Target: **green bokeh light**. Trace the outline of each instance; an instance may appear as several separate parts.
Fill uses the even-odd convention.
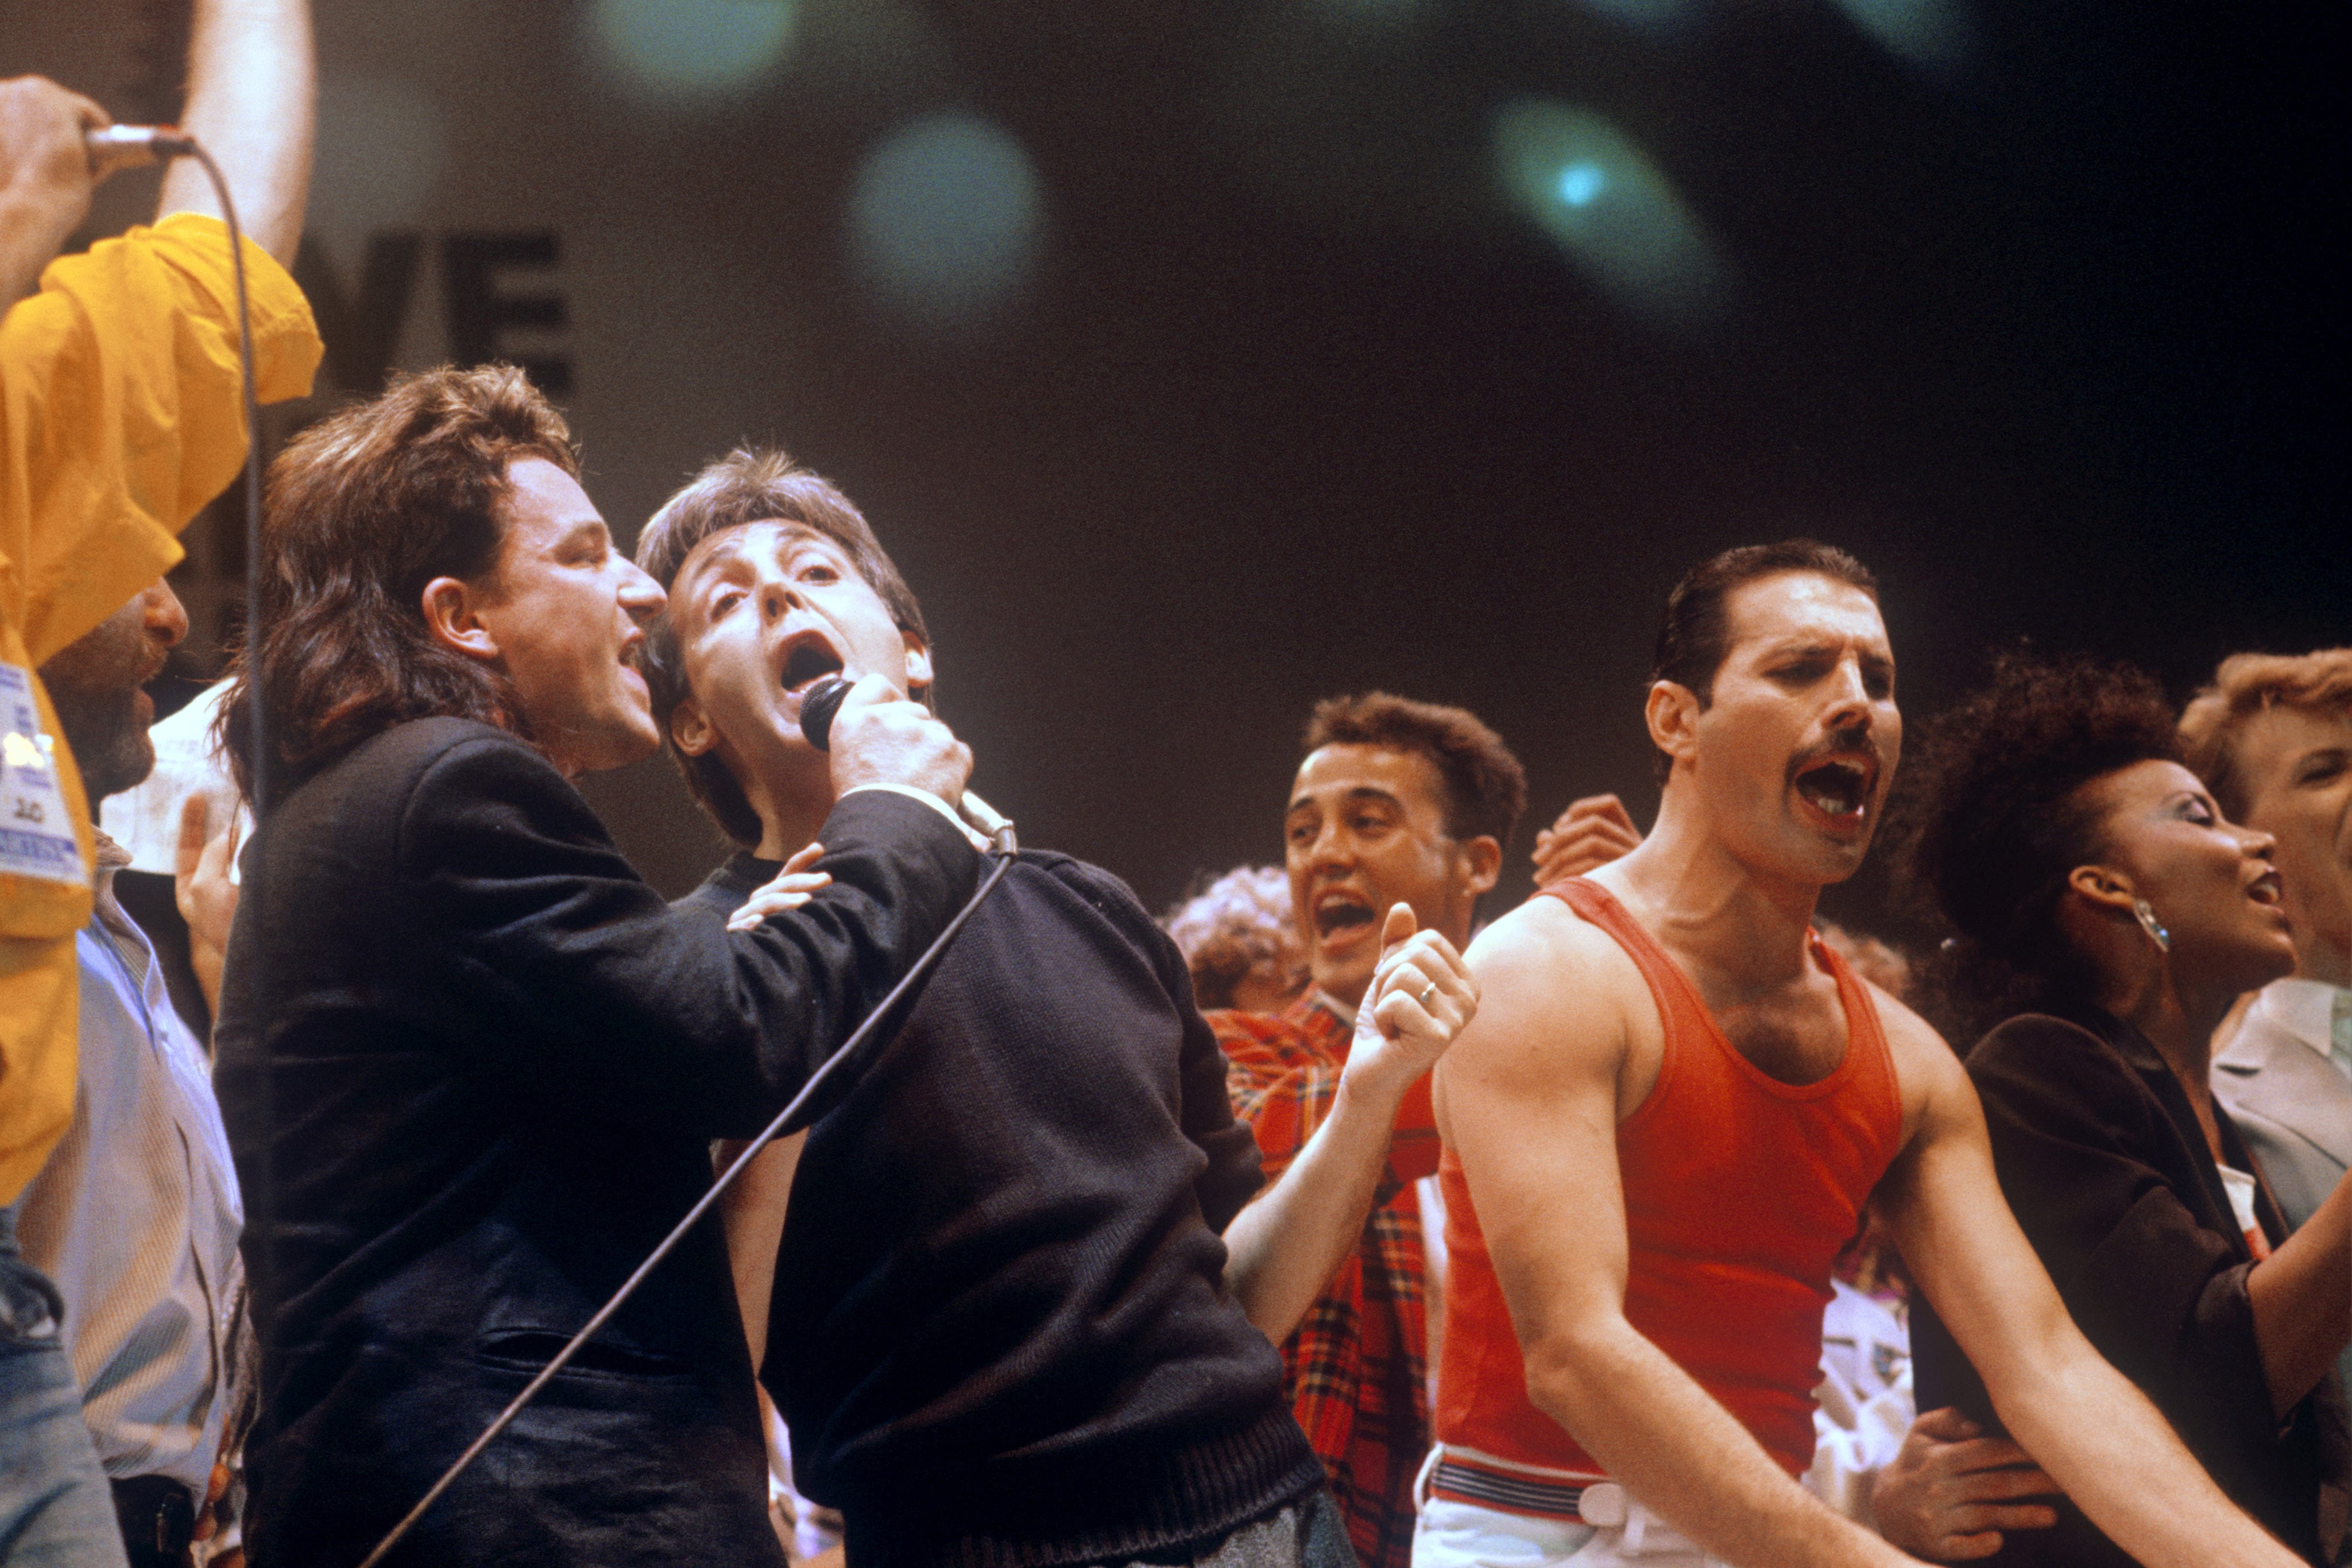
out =
[[[1726,291],[1726,275],[1700,224],[1650,158],[1612,124],[1587,111],[1547,99],[1522,99],[1504,106],[1495,120],[1493,144],[1501,179],[1515,205],[1549,235],[1612,299],[1650,319],[1688,323],[1718,309]]]
[[[798,20],[797,0],[595,0],[590,16],[593,35],[608,57],[639,87],[665,96],[705,96],[728,92],[756,80],[789,53]]]

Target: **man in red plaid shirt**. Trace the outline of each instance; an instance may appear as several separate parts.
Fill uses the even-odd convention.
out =
[[[1286,869],[1314,985],[1279,1017],[1230,1011],[1207,1014],[1230,1062],[1228,1084],[1235,1113],[1253,1126],[1269,1179],[1276,1178],[1333,1111],[1360,999],[1380,956],[1380,915],[1398,901],[1458,948],[1468,944],[1476,900],[1496,882],[1503,849],[1525,803],[1524,770],[1498,737],[1467,711],[1375,694],[1326,700],[1314,710],[1286,820]],[[1412,1480],[1431,1442],[1426,1379],[1429,1286],[1416,1181],[1436,1173],[1439,1147],[1425,1075],[1405,1097],[1363,1235],[1283,1347],[1294,1411],[1326,1466],[1364,1568],[1408,1568],[1413,1524]]]

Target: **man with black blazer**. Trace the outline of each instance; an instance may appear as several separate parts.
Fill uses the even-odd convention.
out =
[[[740,934],[676,916],[626,863],[569,779],[648,755],[656,743],[636,653],[663,592],[618,553],[580,484],[563,423],[515,370],[495,367],[411,376],[299,435],[275,464],[259,647],[243,655],[223,727],[241,738],[259,701],[271,739],[262,778],[240,750],[240,780],[263,805],[230,946],[218,1038],[220,1097],[249,1208],[246,1249],[264,1343],[262,1413],[248,1448],[247,1542],[256,1568],[331,1568],[359,1562],[709,1186],[708,1140],[756,1132],[903,973],[974,890],[979,857],[950,817],[971,756],[934,718],[877,681],[859,686],[837,719],[832,762],[845,795],[822,829],[827,854],[784,911]],[[619,1314],[422,1521],[392,1562],[551,1565],[783,1562],[766,1518],[762,1438],[720,1230],[698,1227]]]

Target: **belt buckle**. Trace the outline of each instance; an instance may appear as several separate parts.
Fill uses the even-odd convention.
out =
[[[1622,1486],[1612,1481],[1596,1481],[1583,1488],[1577,1502],[1578,1514],[1583,1523],[1601,1529],[1620,1527],[1627,1523],[1629,1512],[1626,1495]]]

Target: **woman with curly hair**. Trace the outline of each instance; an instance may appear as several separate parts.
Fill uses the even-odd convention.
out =
[[[1914,762],[1917,804],[1906,869],[1958,933],[1946,946],[1963,989],[2003,1019],[1967,1053],[2005,1195],[2080,1327],[2102,1353],[2147,1393],[2233,1500],[2313,1563],[2332,1562],[2344,1532],[2344,1408],[2332,1362],[2352,1334],[2352,1177],[2292,1237],[2208,1081],[2211,1034],[2238,996],[2289,971],[2294,956],[2267,836],[2231,826],[2179,758],[2172,713],[2151,678],[2118,665],[2016,656],[2001,661],[1990,684],[1935,724]],[[1919,1406],[1954,1405],[1990,1429],[1996,1424],[1984,1390],[1931,1310],[1914,1321]],[[2131,1559],[2064,1502],[2053,1530],[2008,1532],[1997,1560],[2008,1563],[2127,1564]]]

